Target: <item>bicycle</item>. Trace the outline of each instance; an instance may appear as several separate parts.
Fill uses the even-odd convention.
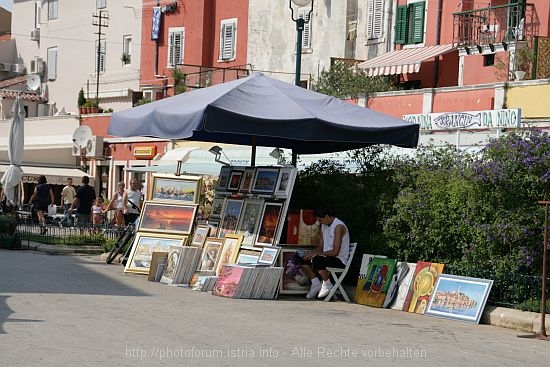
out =
[[[122,254],[125,248],[127,249],[122,258],[121,262],[124,266],[125,264],[132,246],[127,246],[128,244],[133,242],[138,222],[138,219],[136,221],[128,224],[124,229],[117,239],[115,244],[109,253],[106,259],[106,264],[111,264],[117,256],[118,254]]]

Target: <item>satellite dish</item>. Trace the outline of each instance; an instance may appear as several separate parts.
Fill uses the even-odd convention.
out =
[[[32,75],[28,75],[27,78],[26,83],[28,88],[33,91],[37,91],[39,88],[41,84],[40,76],[35,74],[30,74]]]
[[[85,148],[87,144],[88,140],[90,140],[92,136],[92,132],[89,126],[83,125],[77,128],[73,133],[73,137],[72,138],[75,145],[81,148]]]

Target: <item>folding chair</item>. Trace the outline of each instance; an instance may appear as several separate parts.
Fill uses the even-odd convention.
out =
[[[337,268],[327,267],[326,269],[334,280],[334,284],[332,288],[328,294],[324,299],[325,302],[330,301],[335,294],[335,292],[339,290],[340,293],[343,297],[346,302],[351,302],[345,291],[341,283],[345,277],[350,267],[357,245],[357,243],[349,243],[349,255],[348,260],[344,268]],[[340,274],[340,276],[337,275]]]

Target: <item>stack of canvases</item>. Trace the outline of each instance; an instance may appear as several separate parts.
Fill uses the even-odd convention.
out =
[[[258,259],[254,262],[249,263],[241,261],[237,264],[227,264],[223,265],[217,280],[213,287],[213,294],[219,296],[231,298],[258,299],[275,299],[278,294],[280,281],[283,271],[283,267],[273,267],[277,260],[280,248],[272,246],[273,247],[264,247]]]
[[[425,262],[412,263],[398,262],[394,259],[388,259],[382,256],[364,254],[356,290],[356,303],[377,307],[381,307],[421,314],[425,314],[478,323],[486,303],[492,284],[492,280],[456,276],[443,274],[444,264]]]
[[[239,263],[255,263],[260,257],[263,248],[272,248],[278,243],[285,217],[296,174],[296,167],[243,167],[223,166],[216,184],[212,208],[207,226],[198,226],[197,231],[202,231],[204,239],[202,255],[191,285],[193,289],[210,291],[212,282],[210,277],[221,275],[224,265]],[[257,283],[267,283],[269,277],[254,277]],[[261,269],[256,272],[272,273],[276,270]],[[247,296],[253,297],[251,293],[246,293]]]
[[[149,193],[142,209],[136,235],[128,261],[124,271],[142,274],[157,273],[157,268],[151,264],[153,252],[163,252],[168,254],[165,268],[161,278],[163,282],[171,284],[188,283],[196,267],[201,250],[198,246],[187,246],[189,237],[192,232],[200,196],[201,176],[180,176],[155,174]]]

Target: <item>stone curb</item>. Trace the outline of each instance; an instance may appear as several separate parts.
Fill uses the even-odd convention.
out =
[[[486,306],[480,320],[480,324],[485,324],[512,329],[529,333],[539,333],[541,326],[541,317],[539,313],[524,311],[501,307],[490,306]],[[23,243],[20,249],[27,249],[54,254],[84,254],[103,255],[103,248],[96,246],[76,246],[50,245],[31,242],[27,244]],[[355,286],[345,286],[348,295],[353,301],[355,292]],[[546,333],[550,336],[550,315],[546,315]],[[100,261],[105,261],[104,257],[100,257]]]

